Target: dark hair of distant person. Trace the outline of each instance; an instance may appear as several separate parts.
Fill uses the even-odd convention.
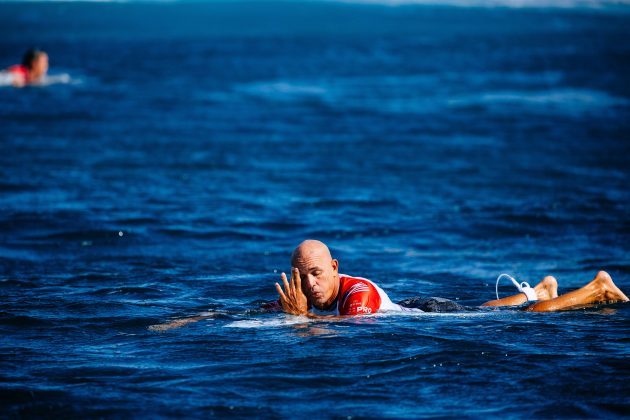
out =
[[[46,52],[37,48],[30,48],[24,55],[22,60],[22,64],[30,70],[33,68],[33,63],[42,55],[46,54]]]

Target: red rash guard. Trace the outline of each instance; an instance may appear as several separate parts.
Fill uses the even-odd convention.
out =
[[[13,65],[6,70],[7,72],[15,74],[20,74],[23,76],[25,83],[29,83],[29,72],[27,67],[23,65]]]
[[[340,275],[340,288],[337,303],[337,313],[340,315],[352,315],[376,313],[380,308],[382,299],[375,285],[366,279]]]

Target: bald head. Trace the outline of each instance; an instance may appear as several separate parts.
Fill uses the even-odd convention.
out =
[[[339,288],[338,261],[332,258],[329,248],[322,242],[315,240],[306,240],[294,249],[291,260],[292,266],[298,269],[302,283],[302,289],[306,296],[310,304],[315,306],[321,309],[325,308],[333,302],[337,295]]]
[[[323,258],[329,260],[333,260],[329,249],[323,242],[316,240],[309,240],[304,241],[295,248],[292,254],[291,262],[294,267],[296,262],[303,259],[311,257],[318,257]]]

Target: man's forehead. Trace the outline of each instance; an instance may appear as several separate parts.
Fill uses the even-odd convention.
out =
[[[305,272],[309,272],[318,269],[320,270],[331,263],[332,259],[324,253],[311,253],[307,254],[301,254],[295,255],[292,261],[292,265],[296,267],[301,271]]]
[[[298,263],[304,265],[312,266],[324,263],[332,258],[325,252],[317,251],[311,251],[313,252],[299,253],[294,254],[292,259],[294,263]]]
[[[304,273],[318,271],[323,271],[322,267],[321,267],[318,265],[305,265],[297,264],[299,265],[295,268],[298,268],[299,271]]]

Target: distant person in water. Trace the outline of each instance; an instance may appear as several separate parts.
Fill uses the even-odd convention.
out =
[[[324,243],[314,240],[305,240],[294,250],[291,259],[292,267],[291,280],[287,280],[285,273],[280,274],[283,287],[278,283],[274,284],[280,299],[262,305],[262,310],[278,310],[294,315],[303,315],[315,318],[323,316],[352,316],[373,314],[378,312],[395,311],[452,312],[481,309],[477,307],[465,307],[448,299],[436,298],[410,298],[394,304],[385,291],[373,282],[364,278],[345,275],[338,272],[339,262],[332,258],[330,251]],[[527,304],[525,311],[544,312],[574,309],[597,303],[627,302],[628,298],[613,282],[610,276],[604,271],[600,271],[593,280],[581,288],[561,296],[557,295],[557,282],[554,277],[548,276],[535,286],[523,288],[522,293],[484,303],[481,307],[513,306]],[[217,314],[203,314],[193,317],[179,319],[163,324],[149,326],[150,331],[163,331],[212,317]]]
[[[29,49],[23,56],[22,64],[14,65],[5,70],[4,71],[5,75],[12,77],[12,85],[15,87],[22,87],[29,84],[35,84],[41,81],[46,76],[49,66],[49,62],[47,53],[38,49]]]
[[[293,251],[291,281],[282,273],[281,278],[284,288],[277,283],[275,287],[280,297],[278,301],[265,305],[270,309],[275,307],[289,314],[315,317],[326,314],[337,315],[362,315],[385,311],[407,311],[415,309],[430,312],[451,312],[468,309],[454,302],[439,298],[411,298],[395,304],[381,288],[368,279],[339,274],[339,262],[333,258],[327,246],[320,241],[306,240]],[[561,296],[557,295],[557,280],[550,276],[545,277],[539,284],[523,293],[484,303],[482,306],[512,306],[532,302],[524,309],[528,311],[541,312],[564,310],[600,302],[628,301],[628,297],[614,284],[610,276],[601,270],[592,281],[581,288]]]

